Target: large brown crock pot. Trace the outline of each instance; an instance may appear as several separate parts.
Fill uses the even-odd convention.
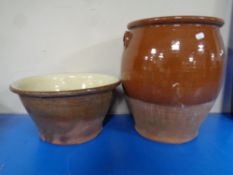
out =
[[[198,135],[198,130],[203,120],[213,105],[216,98],[220,90],[223,75],[224,65],[224,51],[223,44],[219,29],[224,23],[222,19],[213,17],[191,16],[173,16],[169,17],[163,17],[144,19],[135,21],[128,24],[128,31],[125,32],[124,39],[124,49],[122,61],[122,80],[124,89],[128,97],[129,105],[135,120],[135,128],[144,137],[154,140],[169,143],[182,143],[191,140]]]

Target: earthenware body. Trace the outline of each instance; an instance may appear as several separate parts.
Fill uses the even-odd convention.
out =
[[[124,50],[122,60],[122,81],[124,89],[128,97],[129,105],[134,117],[136,130],[142,135],[153,140],[169,143],[182,143],[191,140],[198,135],[198,130],[203,120],[213,105],[216,98],[220,90],[224,69],[224,51],[223,44],[219,29],[223,24],[223,20],[212,17],[186,16],[176,16],[172,17],[168,17],[152,18],[140,20],[129,23],[128,28],[124,36]]]
[[[61,144],[65,145],[70,144],[77,144],[85,142],[97,136],[100,132],[102,128],[102,123],[110,105],[113,89],[119,84],[119,80],[113,78],[113,81],[102,84],[101,80],[94,80],[95,78],[87,78],[93,76],[92,74],[82,74],[81,82],[75,88],[69,86],[70,90],[65,87],[73,83],[73,87],[76,80],[72,80],[76,76],[81,74],[64,75],[56,75],[50,76],[46,81],[48,85],[47,89],[44,89],[40,87],[40,83],[44,82],[43,78],[35,79],[38,77],[32,78],[34,82],[22,80],[11,85],[11,90],[19,94],[21,100],[27,111],[35,123],[39,131],[42,140],[55,144]],[[92,81],[96,81],[98,85],[92,85]],[[34,84],[38,84],[35,91]],[[84,88],[78,88],[78,86],[82,86]]]

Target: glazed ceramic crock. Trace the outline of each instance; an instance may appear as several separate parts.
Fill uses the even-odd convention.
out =
[[[198,134],[198,130],[203,120],[213,105],[216,98],[220,90],[224,69],[224,51],[223,44],[219,29],[224,23],[222,19],[213,17],[193,16],[172,16],[170,17],[163,17],[144,19],[135,21],[128,24],[128,31],[125,32],[124,39],[124,50],[122,60],[122,81],[124,89],[127,95],[130,108],[135,120],[135,128],[144,137],[161,142],[172,143],[182,143],[194,139]]]
[[[102,128],[102,123],[109,107],[112,96],[113,89],[120,83],[118,79],[112,76],[100,74],[84,73],[69,73],[67,74],[59,74],[40,76],[36,76],[22,79],[11,84],[10,89],[19,95],[23,104],[35,123],[39,131],[42,140],[55,144],[77,144],[85,142],[97,136],[100,132]]]

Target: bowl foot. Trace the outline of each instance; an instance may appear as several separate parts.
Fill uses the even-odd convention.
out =
[[[102,129],[101,127],[98,131],[94,132],[93,132],[90,134],[82,136],[71,137],[63,136],[53,136],[52,138],[49,136],[44,135],[46,134],[41,133],[40,136],[41,140],[42,140],[49,143],[54,144],[61,145],[65,145],[80,144],[84,143],[93,139],[99,135],[102,130]]]

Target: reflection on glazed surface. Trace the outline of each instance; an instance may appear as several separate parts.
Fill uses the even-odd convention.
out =
[[[138,99],[159,104],[170,105],[188,105],[204,103],[214,100],[218,94],[222,80],[224,64],[224,50],[218,27],[213,25],[208,25],[188,24],[186,25],[168,25],[148,26],[131,29],[129,32],[131,37],[126,48],[125,49],[122,60],[122,78],[124,88],[128,96]]]

